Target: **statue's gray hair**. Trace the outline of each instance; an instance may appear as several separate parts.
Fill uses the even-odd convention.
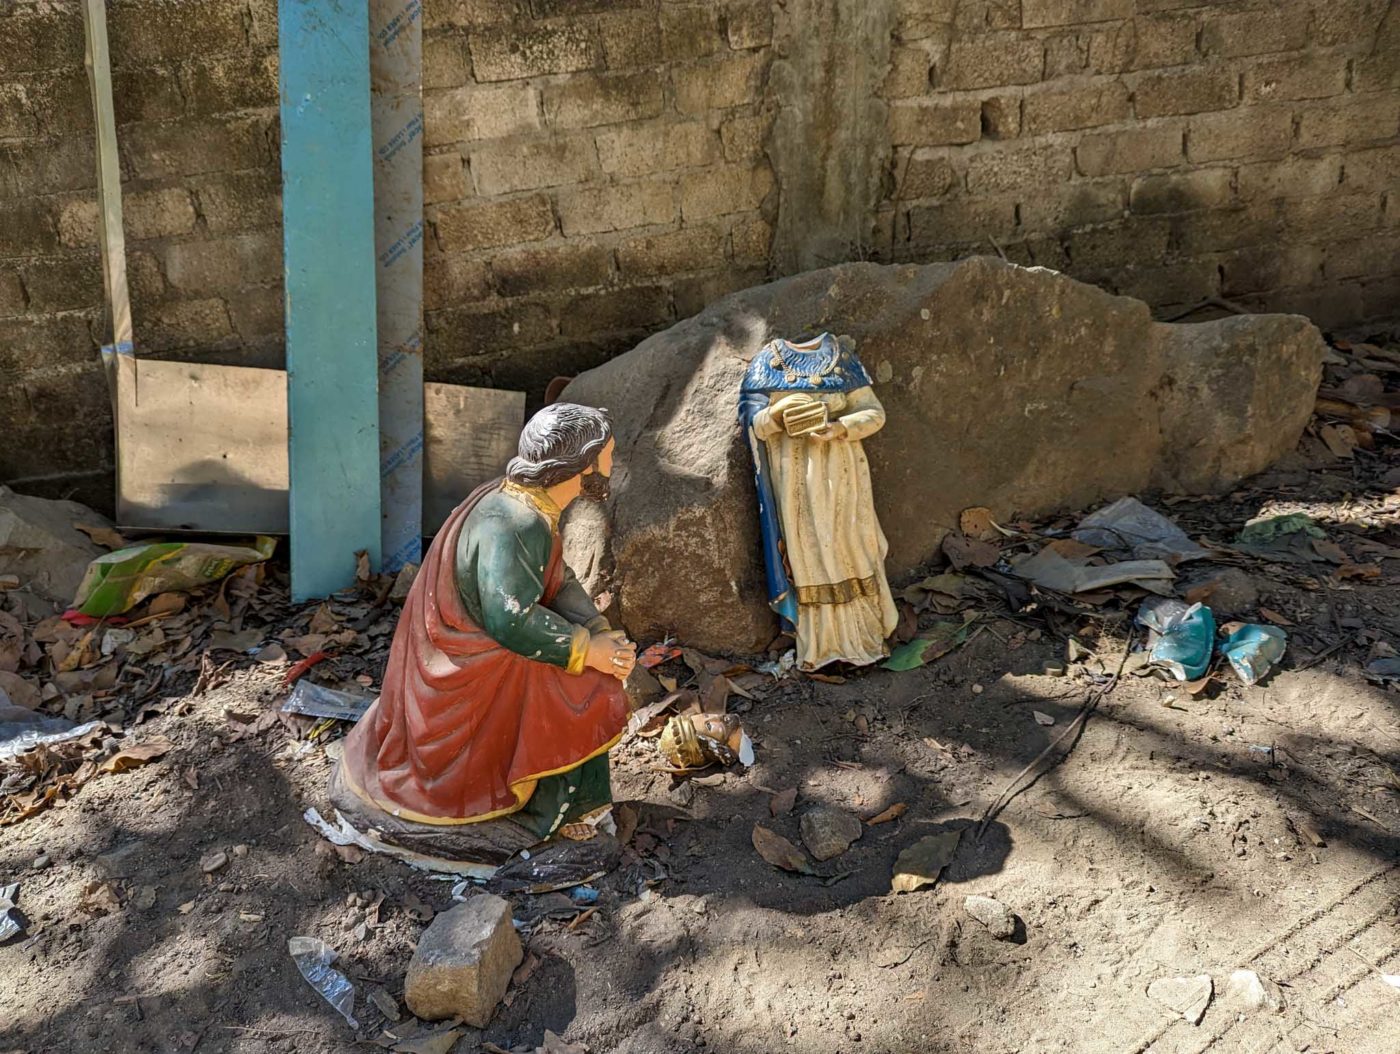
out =
[[[518,484],[547,487],[554,486],[580,474],[595,462],[612,435],[610,419],[606,410],[568,403],[555,403],[540,410],[526,423],[519,440],[518,455],[509,462],[506,472],[507,478]]]

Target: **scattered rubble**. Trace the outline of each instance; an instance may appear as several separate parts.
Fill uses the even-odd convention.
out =
[[[1207,973],[1195,976],[1166,978],[1153,981],[1147,988],[1148,996],[1177,1014],[1184,1020],[1194,1025],[1200,1024],[1211,1001],[1214,989],[1212,978]]]
[[[513,925],[509,902],[490,894],[480,894],[445,912],[437,915],[425,930],[409,964],[405,984],[405,1002],[416,1016],[429,1021],[459,1018],[476,1028],[486,1027],[505,993],[513,973],[525,955]]]

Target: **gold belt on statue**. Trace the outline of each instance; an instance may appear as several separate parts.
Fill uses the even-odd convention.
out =
[[[877,576],[873,575],[865,578],[853,578],[835,583],[800,586],[796,586],[797,601],[801,605],[843,604],[861,597],[875,596],[878,592]]]

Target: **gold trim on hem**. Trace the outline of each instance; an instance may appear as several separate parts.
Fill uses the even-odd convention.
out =
[[[847,603],[862,597],[874,596],[878,594],[878,577],[874,575],[864,578],[854,578],[835,583],[801,586],[794,587],[799,605],[830,605]]]
[[[342,763],[341,776],[346,786],[365,802],[394,817],[433,826],[460,826],[502,818],[520,810],[529,800],[539,780],[551,776],[572,770],[607,752],[621,740],[623,733],[619,733],[601,747],[577,761],[555,769],[535,774],[511,784],[509,789],[516,798],[516,805],[477,816],[465,818],[451,818],[431,817],[397,805],[380,801],[358,786],[350,774],[349,768]]]

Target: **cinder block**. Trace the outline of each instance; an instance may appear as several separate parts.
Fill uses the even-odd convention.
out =
[[[1075,147],[1076,166],[1082,175],[1089,176],[1140,172],[1179,165],[1185,160],[1182,147],[1183,133],[1181,125],[1170,123],[1084,136]]]
[[[607,282],[612,272],[612,253],[600,244],[567,244],[524,248],[496,255],[490,261],[497,288],[503,296],[512,297],[547,291],[573,290],[597,287]]]
[[[716,134],[706,123],[699,121],[655,122],[623,126],[598,132],[596,142],[598,154],[603,171],[611,175],[632,177],[709,164],[718,158],[720,145]],[[721,126],[722,130],[738,118],[732,118]]]
[[[433,0],[423,6],[424,32],[445,28],[475,28],[480,26],[497,25],[527,21],[533,17],[527,0]]]
[[[638,9],[599,17],[598,30],[604,54],[605,66],[611,70],[621,70],[658,65],[661,48],[660,19],[658,10],[653,8]]]
[[[101,259],[95,252],[60,255],[26,261],[23,267],[24,288],[28,294],[28,309],[33,313],[89,309],[102,306],[103,300],[103,276]]]
[[[1186,137],[1187,155],[1192,163],[1281,158],[1289,151],[1292,134],[1292,113],[1286,109],[1259,107],[1240,107],[1226,112],[1194,115],[1190,120]]]
[[[1374,232],[1382,226],[1382,197],[1378,193],[1358,191],[1333,193],[1320,197],[1296,198],[1282,202],[1283,223],[1290,236],[1310,240],[1357,237]]]
[[[1140,16],[1127,23],[1131,43],[1125,69],[1140,70],[1185,65],[1197,60],[1197,21],[1191,14],[1181,15],[1168,14],[1155,16]]]
[[[59,232],[63,230],[62,217],[67,210],[82,208],[77,201],[60,206],[60,224],[56,227],[54,217],[48,202],[33,197],[0,203],[0,257],[20,257],[47,253],[58,247]],[[91,206],[91,216],[95,222],[95,206]],[[65,240],[65,244],[89,244],[82,241],[74,243]]]
[[[739,164],[713,168],[682,175],[679,187],[682,218],[689,224],[712,217],[757,209],[773,186],[773,174],[766,164],[751,166]]]
[[[1332,146],[1353,146],[1394,139],[1400,130],[1400,98],[1390,94],[1379,93],[1341,99],[1331,102],[1315,104],[1300,111],[1297,134],[1297,147],[1304,150]]]
[[[5,56],[5,74],[15,74],[53,69],[81,68],[84,60],[84,35],[82,19],[76,11],[62,12],[56,10],[35,12],[14,11],[0,18],[0,55]]]
[[[535,194],[503,201],[473,202],[439,208],[432,222],[440,248],[445,252],[462,252],[541,240],[555,231],[554,215],[549,200],[542,195]]]
[[[723,156],[728,162],[754,162],[764,155],[763,142],[772,120],[771,114],[747,114],[739,112],[731,114],[724,119],[719,130]]]
[[[1325,53],[1264,58],[1246,67],[1243,82],[1245,100],[1252,101],[1298,100],[1323,98],[1339,94],[1346,90],[1347,61],[1341,56]]]
[[[494,295],[495,291],[487,262],[464,255],[427,251],[424,255],[424,307],[427,312],[478,302]]]
[[[713,269],[723,264],[726,232],[715,226],[688,227],[680,230],[630,239],[622,243],[617,250],[619,267],[625,279],[665,276]]]
[[[1130,207],[1132,212],[1139,215],[1182,212],[1223,207],[1232,203],[1234,194],[1232,169],[1222,168],[1204,168],[1139,177],[1133,181],[1130,193]]]
[[[1016,230],[1015,202],[1008,199],[984,198],[956,198],[940,204],[914,204],[906,210],[904,224],[906,236],[903,240],[908,250],[917,253],[931,246],[945,245],[954,242],[980,244],[984,250],[990,247],[989,238],[1005,242]]]
[[[1280,3],[1233,13],[1213,13],[1205,15],[1201,35],[1201,47],[1204,54],[1213,57],[1236,57],[1297,50],[1306,46],[1310,6],[1292,3]]]
[[[93,124],[90,90],[83,69],[55,71],[32,74],[25,78],[24,91],[28,107],[37,121],[41,134],[52,136],[91,132]]]
[[[478,145],[469,155],[470,170],[478,193],[484,196],[493,196],[517,191],[585,182],[596,171],[596,154],[591,137],[576,135],[547,139],[487,143]]]
[[[1222,295],[1233,297],[1276,289],[1309,285],[1320,279],[1324,251],[1318,246],[1267,245],[1236,250],[1225,254],[1218,259],[1222,274]]]
[[[984,97],[981,101],[981,125],[982,137],[986,139],[999,140],[1015,138],[1022,133],[1023,98],[1018,92]]]
[[[59,241],[65,246],[71,248],[96,247],[99,243],[97,228],[99,215],[95,197],[84,197],[67,200],[58,205],[57,222]]]
[[[1239,99],[1239,76],[1233,69],[1207,68],[1177,72],[1148,74],[1137,79],[1133,86],[1134,111],[1139,119],[1223,110],[1235,106]]]
[[[1150,264],[1134,265],[1123,268],[1115,277],[1113,288],[1119,294],[1136,298],[1152,305],[1192,304],[1219,293],[1220,281],[1217,265],[1211,258],[1155,266]]]
[[[1112,80],[1027,92],[1024,98],[1024,118],[1026,135],[1035,135],[1048,132],[1083,129],[1126,120],[1130,114],[1128,89],[1121,81]]]
[[[190,112],[196,114],[218,114],[250,109],[270,109],[277,106],[279,98],[278,61],[276,53],[262,56],[199,62],[186,67],[184,75],[185,90]]]
[[[430,148],[444,145],[523,134],[543,127],[538,89],[526,84],[502,84],[424,92],[425,146]]]
[[[222,175],[199,182],[196,187],[199,209],[211,233],[220,234],[281,225],[281,190],[280,175],[274,168],[260,171]]]
[[[1238,169],[1238,191],[1242,201],[1265,200],[1274,198],[1319,195],[1329,193],[1337,189],[1342,180],[1342,159],[1336,156],[1315,158],[1290,157],[1280,161],[1241,165]],[[1394,161],[1400,165],[1400,155]],[[1393,181],[1393,175],[1387,175],[1387,179]]]
[[[190,193],[182,188],[166,188],[166,189],[129,193],[123,196],[123,223],[128,237],[133,240],[166,237],[189,233],[195,226],[196,214]]]
[[[974,194],[991,194],[1033,186],[1043,188],[1048,192],[1069,180],[1073,167],[1070,147],[1066,144],[1038,144],[1029,146],[1001,147],[972,156],[968,161],[966,178],[969,191]]]
[[[745,50],[763,47],[772,41],[773,18],[771,0],[743,0],[729,6],[725,12],[727,37],[730,48],[737,50]]]
[[[469,183],[465,162],[461,155],[454,151],[450,153],[427,155],[423,158],[424,203],[429,204],[457,201],[473,196],[474,192]]]
[[[676,108],[680,113],[688,115],[702,115],[709,111],[728,108],[757,101],[761,73],[767,57],[761,52],[742,52],[707,61],[700,65],[676,68],[673,72]]]
[[[15,379],[51,371],[56,367],[70,366],[90,360],[97,347],[92,335],[90,316],[69,312],[42,316],[0,319],[0,376]],[[7,435],[7,442],[0,445],[0,451],[12,445]],[[0,393],[12,386],[0,384]],[[6,422],[13,422],[22,418],[9,417]]]
[[[578,296],[569,301],[560,312],[560,334],[567,338],[591,337],[612,332],[636,332],[648,330],[672,322],[674,315],[670,294],[666,286],[646,285]]]
[[[30,138],[39,133],[38,119],[29,107],[24,83],[12,83],[0,85],[0,139]]]
[[[500,81],[600,68],[603,59],[601,43],[595,28],[586,22],[579,21],[544,25],[512,24],[508,26],[481,28],[470,36],[470,51],[476,80],[484,82]]]
[[[714,3],[682,4],[665,3],[661,6],[659,23],[661,43],[660,58],[667,62],[686,61],[705,57],[727,49],[727,42],[721,29],[719,5]]]
[[[1171,217],[1172,249],[1182,255],[1196,256],[1252,246],[1277,245],[1284,241],[1284,228],[1280,208],[1277,202],[1264,202],[1179,215]]]
[[[668,181],[648,181],[635,183],[575,189],[560,192],[558,201],[561,229],[566,237],[639,227],[674,223],[678,217],[674,184]]]
[[[234,55],[245,52],[248,44],[243,18],[245,6],[220,0],[128,0],[109,6],[108,33],[113,68],[138,67],[186,60],[192,56]]]
[[[471,81],[471,63],[467,35],[453,31],[424,32],[422,43],[422,83],[425,90],[458,88]]]
[[[479,306],[455,307],[425,313],[425,366],[434,370],[439,364],[467,357],[533,346],[554,339],[557,327],[549,310],[542,304],[517,301],[508,303],[503,307],[484,308]]]
[[[742,265],[759,265],[766,266],[770,260],[773,235],[773,228],[769,223],[758,217],[750,217],[735,223],[730,233],[732,256],[735,263]]]
[[[1372,232],[1365,237],[1326,245],[1322,272],[1328,280],[1340,280],[1371,276],[1400,276],[1400,233],[1385,234]]]
[[[226,304],[234,331],[243,345],[267,344],[278,345],[283,341],[285,332],[284,291],[281,283],[259,288],[236,290],[226,295]]]
[[[220,297],[194,300],[170,301],[149,307],[144,313],[141,325],[141,338],[143,346],[153,352],[172,351],[219,344],[235,336],[225,302]]]
[[[891,52],[891,64],[882,86],[881,93],[884,98],[891,100],[919,97],[929,92],[934,59],[929,51],[921,46],[895,46]]]
[[[572,129],[640,120],[659,116],[663,106],[661,75],[654,70],[639,73],[579,74],[557,83],[546,86],[543,91],[544,110],[547,121],[555,127]]]
[[[192,118],[166,123],[140,123],[124,129],[120,144],[122,154],[134,176],[139,179],[166,179],[206,173],[224,173],[276,165],[269,146],[271,116],[241,115],[237,116]]]
[[[24,286],[21,282],[17,266],[11,263],[0,266],[0,318],[14,317],[25,313],[28,304]]]
[[[91,135],[80,135],[54,139],[39,139],[0,145],[0,199],[32,195],[34,187],[43,186],[49,194],[94,189],[96,185],[94,143]]]
[[[1170,222],[1164,218],[1132,217],[1074,231],[1068,237],[1069,255],[1074,264],[1074,274],[1089,277],[1114,272],[1129,264],[1158,264],[1167,251],[1171,232]]]
[[[1019,209],[1020,225],[1027,231],[1058,232],[1080,227],[1114,221],[1122,218],[1126,210],[1126,187],[1122,178],[1089,179],[1044,188],[1043,192],[1033,191],[1023,194]]]
[[[1022,0],[1022,25],[1026,28],[1036,28],[1126,19],[1134,14],[1133,0]]]
[[[959,90],[1027,84],[1040,81],[1045,67],[1044,47],[1039,40],[1026,38],[1018,34],[997,34],[967,41],[956,41],[948,48],[946,60],[936,71],[936,83],[944,90]]]
[[[1390,192],[1393,196],[1397,188],[1397,175],[1400,171],[1400,146],[1386,146],[1372,149],[1348,152],[1341,160],[1343,171],[1342,181],[1347,189],[1360,189]]]
[[[113,99],[115,119],[119,127],[138,121],[164,121],[177,119],[185,114],[185,99],[174,68],[149,67],[141,70],[113,71]]]
[[[282,279],[282,238],[277,230],[265,230],[229,238],[181,242],[167,246],[164,253],[165,272],[171,287],[185,296],[209,295],[224,296],[234,290],[248,286],[280,284]]]
[[[892,104],[889,108],[890,141],[894,145],[930,146],[974,143],[981,138],[981,102],[975,98],[965,97],[956,99],[926,99]]]
[[[963,176],[955,161],[963,162],[963,158],[946,151],[915,150],[910,158],[904,171],[899,187],[898,196],[900,200],[913,200],[945,197],[963,186]]]

